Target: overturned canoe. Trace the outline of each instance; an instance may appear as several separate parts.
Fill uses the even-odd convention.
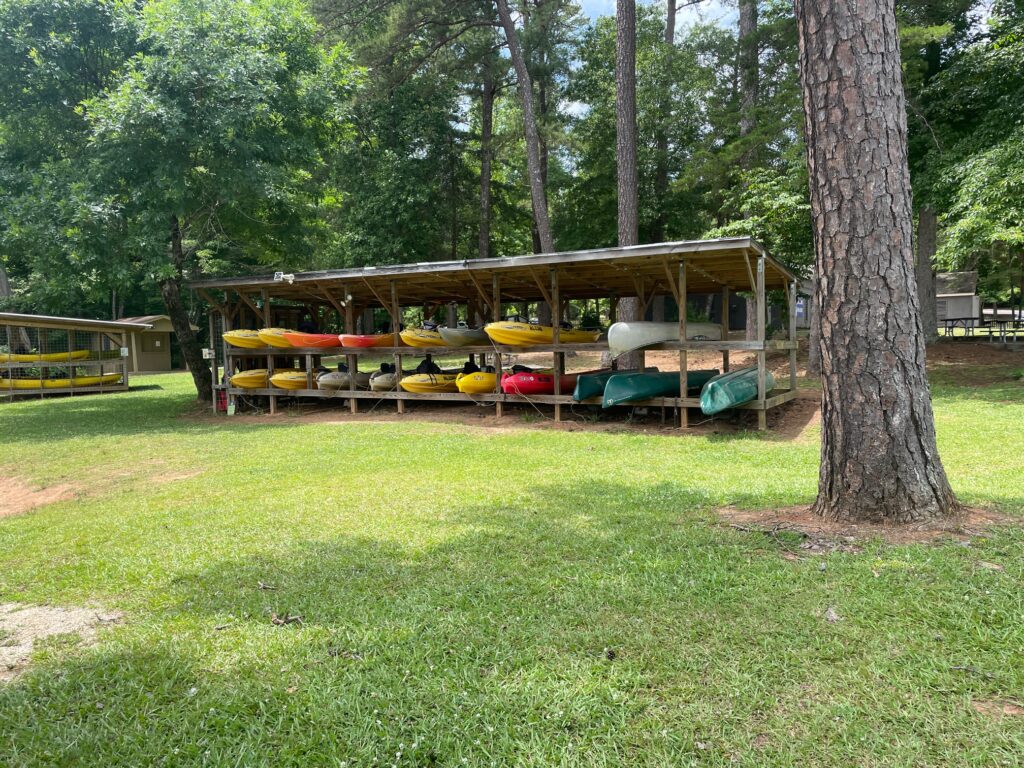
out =
[[[483,329],[473,329],[461,326],[455,328],[441,327],[438,331],[442,339],[445,346],[454,347],[489,345],[491,340]]]
[[[607,380],[601,407],[607,408],[622,404],[662,397],[680,397],[680,374],[676,372],[668,372],[648,373],[615,374]],[[701,387],[719,373],[718,369],[688,371],[687,376],[687,389],[693,389]]]
[[[705,384],[700,397],[701,411],[707,415],[713,415],[756,399],[758,394],[758,367],[747,367],[728,372],[712,379]],[[775,381],[772,372],[765,371],[765,392],[770,392],[774,387]]]
[[[574,400],[578,402],[603,395],[607,383],[611,376],[641,373],[640,369],[630,370],[609,370],[591,373],[585,373],[578,376],[573,395]],[[651,367],[642,372],[657,373],[657,367]]]
[[[617,322],[610,327],[608,333],[609,351],[614,358],[626,353],[663,343],[676,341],[680,339],[678,323],[650,322],[638,321],[636,322]],[[722,339],[722,328],[716,323],[687,323],[687,340],[708,340],[717,341]]]

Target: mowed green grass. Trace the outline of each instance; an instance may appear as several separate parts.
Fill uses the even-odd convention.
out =
[[[136,379],[144,388],[129,394],[0,404],[0,471],[39,484],[72,483],[79,497],[0,521],[0,602],[95,605],[125,613],[92,647],[64,638],[43,643],[29,672],[0,688],[0,765],[429,766],[909,766],[1018,765],[1024,750],[1024,717],[980,715],[971,704],[992,700],[1024,702],[1024,534],[1010,527],[970,543],[894,546],[868,541],[861,552],[791,560],[781,556],[798,542],[745,533],[714,522],[718,506],[769,507],[808,503],[815,493],[818,449],[814,434],[795,441],[758,435],[676,436],[534,429],[512,416],[503,430],[421,421],[309,423],[287,414],[258,420],[192,418],[189,379],[176,375]],[[940,444],[952,482],[964,501],[1024,516],[1024,389],[1008,365],[988,386],[957,387],[955,372],[942,372],[934,388]],[[302,624],[274,625],[271,614],[302,616]],[[830,606],[842,620],[825,621]]]

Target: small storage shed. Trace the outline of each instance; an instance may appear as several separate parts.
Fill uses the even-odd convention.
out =
[[[977,325],[980,321],[981,310],[980,299],[977,294],[978,272],[974,271],[940,273],[936,275],[936,305],[937,319],[941,322],[956,320],[962,320],[965,327]]]
[[[131,333],[129,348],[129,366],[132,373],[153,372],[162,372],[175,370],[175,362],[171,352],[174,341],[173,327],[168,315],[151,315],[146,316],[120,318],[119,322],[148,325],[149,328]],[[193,331],[199,331],[198,325],[191,325]]]

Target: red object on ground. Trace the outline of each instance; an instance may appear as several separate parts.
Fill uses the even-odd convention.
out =
[[[285,332],[281,335],[293,346],[299,348],[333,348],[341,346],[340,336],[331,334],[317,334],[298,332]]]
[[[507,394],[536,395],[549,395],[554,394],[555,376],[551,373],[532,373],[525,372],[503,375],[501,385],[503,392]],[[603,372],[608,369],[599,370],[589,371],[562,375],[560,383],[560,390],[563,395],[572,394],[579,375]]]
[[[223,390],[218,390],[216,394],[216,408],[218,412],[227,413],[227,393]]]
[[[340,337],[341,345],[345,347],[357,347],[361,348],[374,347],[387,347],[396,346],[394,343],[394,334],[363,335],[342,334]],[[400,339],[398,346],[404,346]]]

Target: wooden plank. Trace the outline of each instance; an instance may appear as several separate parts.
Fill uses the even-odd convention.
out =
[[[215,309],[210,309],[208,315],[209,347],[211,351],[211,384],[213,389],[211,406],[214,413],[217,411],[217,398],[218,368],[215,344]]]
[[[346,333],[353,333],[355,329],[355,308],[351,301],[346,301],[344,308],[344,326]],[[356,389],[355,377],[358,372],[358,365],[359,357],[349,353],[346,357],[350,375],[349,395]],[[353,415],[358,413],[358,400],[350,396],[348,402],[350,411]]]
[[[558,301],[553,298],[553,293],[548,291],[537,272],[531,269],[530,273],[537,285],[543,297],[553,312],[555,311],[555,305]],[[550,271],[554,273],[555,269]]]
[[[260,310],[252,300],[243,293],[237,290],[236,293],[243,303],[250,308],[256,318],[260,318],[261,314]]]
[[[202,297],[206,302],[219,311],[224,312],[225,310],[225,304],[218,302],[207,290],[198,287],[195,292]]]
[[[315,284],[322,294],[329,302],[333,307],[341,318],[345,316],[345,307],[350,302],[344,301],[343,303],[339,303],[328,288],[317,281]]]
[[[490,305],[492,310],[492,317],[494,322],[499,322],[501,319],[501,279],[496,271],[492,276],[492,300]],[[501,394],[501,382],[503,374],[501,352],[497,348],[493,356],[496,376],[496,394]],[[501,401],[496,401],[495,411],[495,415],[499,418],[503,416],[503,409]]]
[[[723,341],[727,341],[729,337],[729,330],[730,322],[729,307],[730,291],[727,285],[722,290],[721,303],[722,301],[722,310],[721,314],[722,318],[722,325],[721,335]],[[728,349],[722,349],[723,372],[728,372],[730,369],[730,354]]]
[[[675,280],[667,257],[663,257],[662,262],[668,285],[677,304],[677,306],[680,305],[680,296],[678,287]]]
[[[794,345],[789,354],[790,382],[790,389],[795,390],[797,386],[797,351],[796,347],[797,339],[796,311],[797,293],[797,285],[796,281],[792,281],[789,286],[788,297],[789,332],[788,335],[789,339]]]
[[[684,341],[687,337],[687,263],[686,259],[680,259],[678,271],[679,321],[679,338]],[[681,348],[679,352],[679,363],[680,395],[684,399],[688,393],[688,351]],[[688,429],[688,412],[686,407],[679,407],[680,429]]]
[[[392,330],[395,347],[398,347],[400,343],[400,325],[401,311],[398,294],[396,281],[390,281],[391,300]],[[403,376],[403,357],[401,353],[395,352],[394,357],[396,372],[396,389],[400,389],[400,383]],[[405,413],[405,405],[404,400],[397,400],[397,411],[400,415]]]
[[[757,289],[756,294],[757,322],[757,340],[763,343],[766,338],[766,304],[765,281],[765,257],[759,257],[757,267]],[[767,424],[765,408],[766,390],[766,364],[765,353],[763,349],[757,352],[758,382],[758,394],[757,401],[761,407],[758,412],[758,429],[762,431],[767,430]]]
[[[491,298],[487,294],[480,282],[471,270],[467,274],[467,275],[472,283],[476,288],[483,302],[492,312],[492,314],[496,314],[494,311],[494,304]],[[500,321],[500,316],[495,319]]]
[[[561,322],[563,315],[563,311],[559,280],[559,270],[553,267],[550,271],[550,279],[551,289],[549,300],[552,313],[552,337],[553,345],[558,346],[560,342]],[[564,353],[557,351],[554,355],[554,396],[561,396],[561,377],[564,372]],[[554,414],[556,423],[561,422],[562,412],[560,403],[555,403]]]

